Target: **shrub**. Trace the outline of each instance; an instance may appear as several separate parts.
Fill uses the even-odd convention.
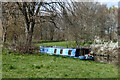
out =
[[[116,43],[117,41],[117,39],[113,39],[113,43]]]
[[[3,42],[2,44],[4,48],[8,48],[10,45],[10,44]]]
[[[22,43],[18,43],[17,45],[16,43],[16,49],[19,53],[24,54],[28,53],[31,54],[35,53],[39,51],[39,47],[35,45],[31,44],[33,45],[27,46],[26,45]]]
[[[105,41],[103,42],[107,42],[109,41]]]
[[[30,54],[37,53],[39,50],[39,46],[31,44],[32,45],[28,46],[24,43],[26,42],[19,42],[19,41],[16,43],[12,43],[7,50],[7,53],[11,54],[9,53],[14,53],[18,55],[21,54],[28,54],[26,53]],[[4,51],[5,51],[5,50],[4,49]]]
[[[104,42],[101,43],[104,44]]]
[[[88,41],[87,44],[92,44],[93,42],[92,41]]]

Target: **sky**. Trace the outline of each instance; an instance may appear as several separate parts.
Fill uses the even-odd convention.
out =
[[[101,3],[102,4],[106,4],[108,8],[112,6],[118,7],[118,1],[120,4],[120,0],[73,0],[71,1],[84,2],[91,2],[96,1]],[[59,1],[57,2],[62,1],[66,2],[67,1],[68,2],[72,0],[43,0],[46,1],[51,1],[55,2],[54,1],[56,2]],[[14,1],[12,2],[16,1],[16,0],[1,0],[2,2],[9,1],[11,2]],[[25,1],[33,1],[31,0],[22,0]],[[35,1],[40,1],[38,0],[32,0]],[[19,1],[21,0],[17,0],[17,1]]]
[[[96,2],[100,2],[102,4],[106,4],[108,8],[113,6],[118,7],[118,1],[120,3],[120,0],[74,0],[72,1],[83,2],[91,2],[95,1]],[[120,4],[119,4],[119,5],[120,5]]]
[[[102,4],[106,4],[108,8],[113,6],[118,7],[118,2],[99,2]]]
[[[102,4],[106,4],[108,8],[113,6],[118,7],[118,1],[120,4],[120,0],[94,0],[100,2]]]

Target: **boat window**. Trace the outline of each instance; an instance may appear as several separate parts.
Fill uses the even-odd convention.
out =
[[[57,50],[56,48],[54,51],[55,55],[57,51]]]
[[[75,56],[75,57],[79,57],[80,49],[76,49]]]
[[[72,50],[69,50],[68,53],[68,55],[71,55]]]
[[[85,50],[83,49],[81,49],[81,53],[80,56],[84,56],[85,54]]]
[[[84,50],[80,49],[79,54],[79,56],[84,56],[82,55],[83,51]]]
[[[61,55],[63,53],[63,49],[61,49],[60,52]]]
[[[85,54],[88,54],[89,53],[89,49],[86,49],[85,52]]]
[[[85,48],[84,50],[84,57],[85,55]]]

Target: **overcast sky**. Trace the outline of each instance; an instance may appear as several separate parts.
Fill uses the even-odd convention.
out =
[[[108,8],[112,6],[118,7],[118,2],[101,2],[101,4],[106,4]]]
[[[103,4],[104,4],[108,5],[106,6],[109,7],[113,6],[118,7],[118,2],[120,2],[120,0],[94,0],[97,1]]]

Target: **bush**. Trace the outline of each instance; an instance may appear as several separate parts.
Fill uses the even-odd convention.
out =
[[[106,43],[109,41],[104,41]]]
[[[32,54],[38,52],[39,48],[39,46],[37,46],[31,43],[31,44],[26,45],[26,42],[25,35],[22,35],[18,37],[18,40],[12,43],[11,43],[9,47],[11,52],[10,53],[12,52],[17,54],[17,55],[22,54]],[[19,53],[20,54],[18,54],[18,53]]]
[[[101,43],[104,44],[104,42]]]
[[[94,43],[91,41],[86,42],[89,44],[90,44]]]
[[[3,42],[2,44],[4,48],[8,48],[10,45],[10,44]]]
[[[84,44],[82,43],[79,44],[82,46],[84,46]]]
[[[16,45],[16,51],[20,53],[20,54],[24,54],[29,53],[30,54],[37,53],[39,50],[39,46],[33,45],[33,44],[29,46],[25,46],[27,45],[23,43],[19,43],[17,44]]]
[[[117,41],[117,39],[113,39],[113,43],[116,43]]]
[[[10,44],[8,48],[5,48],[4,46],[3,50],[5,53],[10,53],[8,54],[14,53],[18,55],[21,54],[28,54],[26,53],[30,54],[37,53],[39,50],[39,46],[37,46],[33,44],[32,44],[29,46],[26,45],[25,42],[19,42],[18,40],[18,42]],[[7,52],[6,51],[7,49]]]

